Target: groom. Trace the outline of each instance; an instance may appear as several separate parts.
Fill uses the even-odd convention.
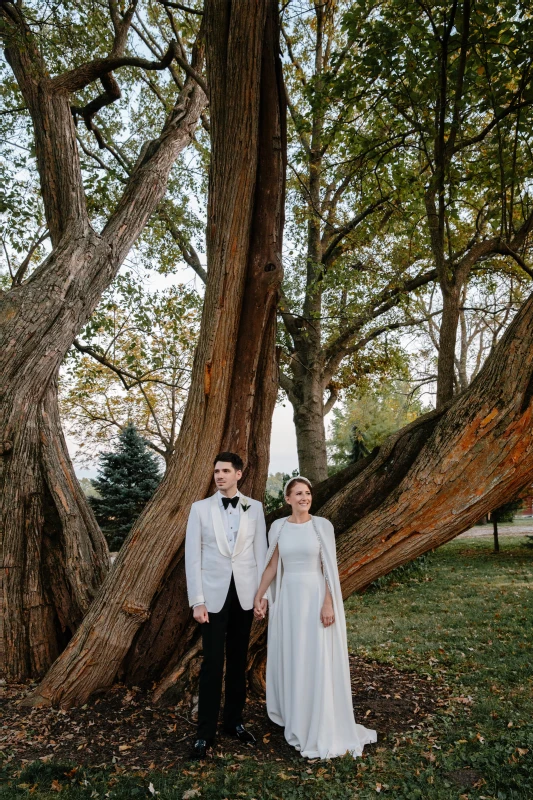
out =
[[[243,463],[239,455],[223,451],[214,460],[214,475],[217,491],[210,497],[193,503],[188,520],[185,543],[185,562],[188,596],[195,620],[202,625],[203,659],[200,674],[197,736],[191,756],[197,759],[204,758],[215,737],[221,699],[225,650],[226,654],[225,699],[223,716],[224,730],[244,743],[255,745],[255,737],[242,725],[242,714],[246,697],[246,665],[255,594],[260,582],[267,550],[266,530],[262,504],[239,493],[237,485],[242,475]]]

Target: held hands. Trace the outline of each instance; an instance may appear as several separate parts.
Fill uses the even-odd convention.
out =
[[[322,623],[324,627],[328,627],[335,622],[335,618],[333,604],[330,599],[326,599],[322,607],[320,617]]]
[[[193,610],[193,616],[196,621],[201,624],[209,622],[209,618],[208,613],[206,606],[203,604],[196,606]]]
[[[260,620],[264,619],[267,610],[268,600],[258,597],[254,600],[254,617],[256,620]]]

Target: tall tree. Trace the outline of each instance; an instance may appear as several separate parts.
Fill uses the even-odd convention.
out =
[[[190,503],[206,495],[211,481],[213,459],[219,449],[235,449],[246,461],[242,488],[245,493],[262,498],[268,469],[270,430],[278,383],[275,349],[277,296],[282,275],[281,264],[285,162],[284,107],[280,66],[277,6],[273,0],[230,4],[223,0],[207,0],[204,11],[212,147],[207,235],[207,281],[201,327],[194,363],[189,396],[174,455],[161,485],[129,535],[107,580],[66,649],[48,673],[39,690],[38,702],[72,702],[91,693],[96,685],[109,685],[120,667],[136,682],[159,676],[170,683],[190,666],[199,647],[197,627],[192,623],[185,594],[183,542]]]
[[[457,331],[463,294],[472,270],[481,263],[496,264],[511,259],[531,277],[533,273],[527,262],[533,218],[533,208],[529,188],[532,171],[530,134],[533,117],[533,54],[530,16],[525,3],[509,0],[488,4],[431,0],[409,5],[399,0],[387,0],[379,4],[379,15],[371,2],[354,3],[344,21],[355,44],[339,78],[343,85],[353,87],[355,74],[359,83],[373,86],[376,111],[390,122],[392,135],[402,138],[402,147],[411,152],[413,168],[409,191],[422,205],[425,228],[442,295],[442,310],[438,345],[437,408],[441,408],[453,397]]]
[[[147,448],[146,443],[136,430],[134,425],[129,424],[122,431],[115,449],[100,456],[97,478],[92,480],[92,485],[97,491],[97,495],[88,499],[111,550],[119,550],[137,518],[153,495],[161,479],[160,465],[154,455]]]
[[[202,77],[203,43],[195,47],[190,65],[175,40],[160,60],[151,61],[128,53],[128,43],[137,0],[123,10],[112,0],[106,10],[89,4],[89,12],[100,14],[99,40],[91,53],[72,50],[84,37],[68,39],[68,33],[88,12],[88,8],[53,7],[64,18],[55,20],[64,34],[61,72],[50,75],[46,31],[50,21],[42,17],[42,8],[2,0],[0,7],[0,31],[15,82],[11,82],[14,99],[19,97],[29,114],[41,196],[50,244],[46,257],[33,272],[19,268],[12,281],[12,287],[0,295],[0,442],[0,506],[2,631],[0,647],[8,677],[19,679],[44,672],[76,629],[107,572],[107,548],[73,472],[60,425],[57,398],[57,376],[60,364],[164,195],[170,170],[190,140],[207,100]],[[185,80],[157,137],[146,142],[100,230],[93,227],[82,175],[75,122],[80,120],[96,134],[95,115],[121,97],[115,72],[126,68],[152,72],[166,69],[178,62]],[[98,81],[103,91],[88,99]]]
[[[406,177],[403,173],[403,132],[397,135],[376,111],[373,86],[345,85],[338,79],[356,47],[353,36],[342,29],[342,16],[350,4],[317,0],[294,19],[289,6],[283,32],[287,57],[285,68],[291,118],[290,160],[292,213],[289,224],[294,247],[280,308],[284,329],[280,382],[293,408],[300,471],[315,482],[327,478],[327,454],[324,416],[332,409],[342,391],[357,384],[366,375],[395,371],[400,354],[391,337],[392,332],[419,322],[410,312],[406,297],[436,279],[436,272],[427,262],[429,251],[413,225],[413,212],[402,208]]]

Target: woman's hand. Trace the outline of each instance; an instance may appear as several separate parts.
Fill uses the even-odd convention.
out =
[[[265,617],[267,609],[268,604],[266,599],[262,598],[257,595],[254,601],[254,616],[256,620],[261,620]]]
[[[322,606],[320,618],[322,623],[324,627],[328,627],[335,622],[335,618],[333,604],[331,600],[327,598]]]

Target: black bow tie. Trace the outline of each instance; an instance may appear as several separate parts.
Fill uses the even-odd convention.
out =
[[[232,498],[225,497],[223,496],[222,498],[222,502],[225,510],[227,510],[228,506],[231,504],[233,508],[236,508],[239,500],[239,496],[237,495]]]

